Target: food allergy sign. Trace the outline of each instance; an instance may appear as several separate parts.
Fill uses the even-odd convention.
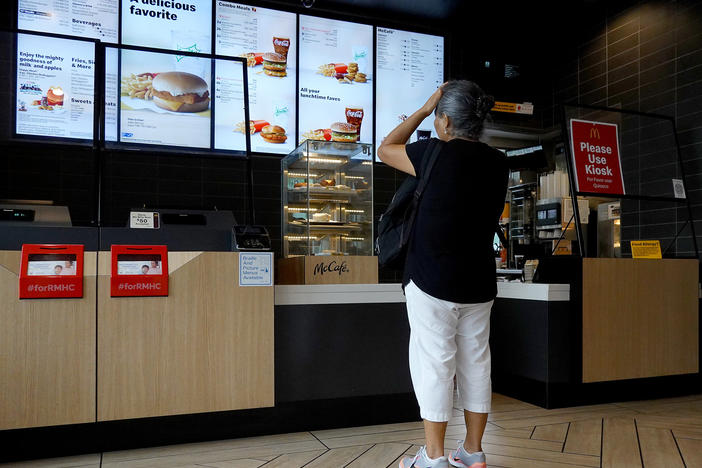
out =
[[[239,256],[239,286],[272,286],[272,262],[273,254],[270,252],[242,253]]]
[[[571,119],[570,123],[571,145],[575,175],[576,187],[579,192],[596,193],[619,195],[625,194],[621,165],[617,124]]]

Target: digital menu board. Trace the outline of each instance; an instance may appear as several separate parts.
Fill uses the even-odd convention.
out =
[[[216,31],[216,51],[217,55],[239,56],[247,59],[248,71],[249,112],[251,122],[247,126],[242,119],[233,129],[238,132],[251,131],[251,151],[288,154],[295,147],[296,65],[296,14],[223,1],[216,1],[215,25]]]
[[[376,86],[377,104],[376,127],[376,148],[393,129],[423,105],[431,95],[444,82],[444,37],[378,27],[376,31],[377,47],[377,81]],[[410,138],[410,142],[437,136],[433,125],[434,115],[426,118]]]
[[[117,43],[118,37],[119,3],[113,0],[96,0],[89,2],[82,0],[18,0],[18,29],[82,37],[100,40],[106,42]]]
[[[105,133],[105,141],[113,142],[117,141],[117,127],[119,96],[119,85],[120,81],[118,67],[118,49],[111,47],[105,47],[105,107],[104,111]]]
[[[206,54],[211,52],[212,8],[212,0],[122,0],[122,27],[121,36],[122,44]]]
[[[210,137],[211,115],[210,105],[211,95],[211,59],[191,56],[124,49],[121,51],[120,90],[120,128],[119,141],[124,142],[202,148],[210,148]]]
[[[17,34],[16,120],[15,132],[19,135],[30,135],[87,140],[93,139],[95,60],[95,46],[93,42],[38,36],[30,34]]]
[[[234,130],[236,124],[245,122],[244,103],[244,63],[240,61],[223,60],[219,59],[215,61],[215,78],[214,82],[215,92],[214,148],[220,150],[227,150],[246,151],[245,133]]]
[[[300,15],[299,110],[299,140],[314,139],[320,140],[372,142],[373,102],[373,27],[368,25]]]

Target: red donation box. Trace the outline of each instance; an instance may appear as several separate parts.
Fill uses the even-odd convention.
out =
[[[151,296],[168,296],[168,256],[167,247],[162,245],[157,246],[145,245],[111,245],[111,297]]]
[[[576,188],[577,192],[619,195],[625,194],[620,155],[618,133],[618,128],[617,124],[571,119],[570,124],[571,145]]]
[[[24,244],[22,248],[19,281],[19,299],[46,298],[83,298],[83,279],[84,245],[32,244]]]

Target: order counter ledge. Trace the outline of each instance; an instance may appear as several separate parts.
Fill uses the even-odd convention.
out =
[[[406,302],[400,283],[386,283],[384,284],[349,284],[327,285],[280,285],[275,287],[275,305],[334,304],[385,303],[391,303]],[[497,282],[498,298],[543,301],[570,301],[570,286],[566,284],[544,284],[513,282]]]

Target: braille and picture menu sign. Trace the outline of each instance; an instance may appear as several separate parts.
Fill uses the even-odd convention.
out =
[[[270,252],[241,252],[239,255],[239,286],[273,286],[273,254]]]
[[[576,186],[577,192],[590,193],[597,193],[613,195],[624,195],[625,191],[621,165],[618,132],[618,125],[610,123],[571,119],[570,124],[571,147]]]

